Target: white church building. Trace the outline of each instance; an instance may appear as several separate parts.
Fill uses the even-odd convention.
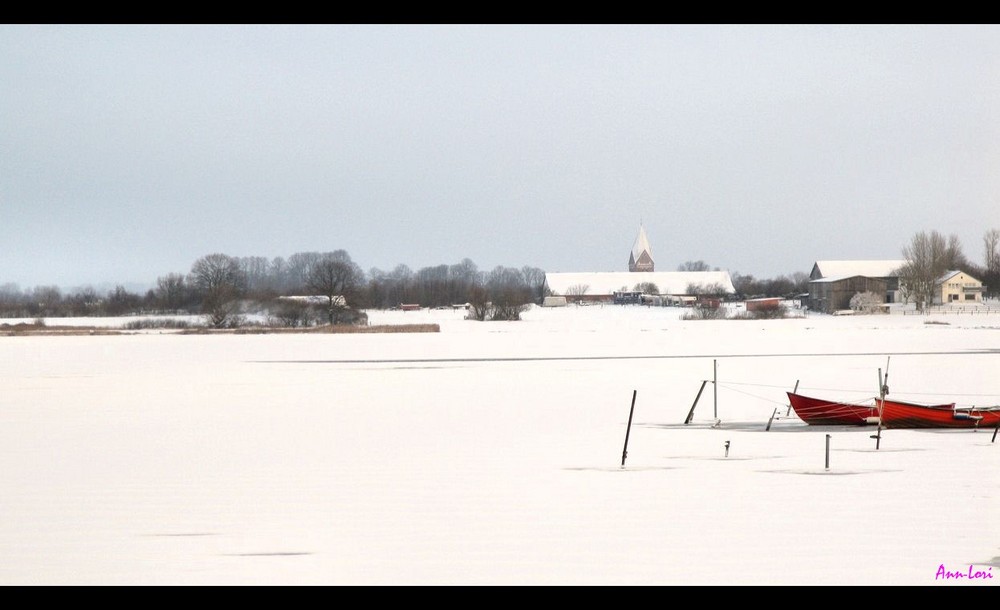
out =
[[[714,296],[722,296],[736,293],[729,271],[656,271],[651,247],[644,227],[640,225],[639,231],[629,255],[628,271],[614,272],[558,272],[546,273],[545,285],[553,295],[565,297],[568,302],[614,302],[616,293],[639,293],[675,301],[684,301],[700,294],[710,294]]]

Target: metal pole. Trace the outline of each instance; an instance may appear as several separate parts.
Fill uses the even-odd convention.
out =
[[[887,388],[887,375],[885,383],[883,381],[881,367],[878,371],[880,394],[878,405],[879,416],[877,429],[877,433],[874,437],[876,440],[876,450],[879,450],[880,444],[882,425],[882,415],[884,403],[884,398]]]
[[[713,409],[713,418],[718,421],[717,410],[717,367],[716,360],[713,360],[713,402],[714,400]]]
[[[631,404],[625,440],[622,457],[621,467],[624,468],[627,455],[627,448],[634,409],[635,402],[636,400],[637,390],[634,390]]]
[[[829,471],[830,465],[830,443],[831,435],[826,433],[826,446],[825,469]]]

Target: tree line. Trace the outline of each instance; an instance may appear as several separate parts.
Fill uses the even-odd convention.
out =
[[[39,286],[22,292],[16,284],[0,284],[0,317],[50,317],[115,316],[131,314],[204,314],[212,327],[225,327],[240,323],[240,312],[265,309],[289,326],[318,323],[316,312],[322,310],[322,321],[332,324],[354,319],[356,310],[371,308],[386,309],[413,302],[427,308],[470,304],[470,317],[477,319],[517,319],[527,304],[540,302],[544,293],[545,272],[529,265],[519,268],[500,266],[486,272],[467,257],[457,264],[432,266],[413,271],[403,263],[388,272],[373,267],[366,274],[344,249],[324,252],[300,252],[286,258],[236,257],[217,252],[196,259],[188,273],[169,273],[157,278],[155,286],[143,294],[131,292],[119,285],[104,295],[89,287],[64,295],[57,286]],[[289,298],[301,296],[322,297],[323,304]]]
[[[169,273],[156,279],[155,287],[142,294],[131,292],[120,284],[103,295],[90,286],[65,295],[58,286],[44,285],[22,291],[15,283],[0,284],[0,318],[115,316],[131,314],[205,314],[211,325],[220,327],[237,323],[241,310],[265,308],[289,326],[322,322],[333,324],[354,319],[356,309],[385,309],[411,303],[426,307],[468,306],[470,319],[517,319],[527,304],[540,303],[546,294],[545,271],[528,265],[520,268],[500,266],[484,272],[468,257],[455,264],[425,267],[415,271],[401,263],[388,272],[374,267],[365,273],[344,249],[325,252],[300,252],[287,257],[237,257],[215,252],[197,259],[187,273]],[[1000,229],[991,229],[983,235],[983,265],[974,264],[964,255],[957,235],[945,236],[935,230],[917,233],[901,252],[907,263],[898,272],[904,296],[918,303],[930,303],[936,281],[948,270],[961,270],[984,282],[986,297],[1000,297]],[[808,291],[809,274],[798,272],[767,279],[732,272],[736,299],[763,297],[791,298]],[[688,286],[692,295],[724,296],[722,286]],[[711,266],[700,260],[682,263],[677,271],[709,271]],[[287,298],[306,295],[325,299],[320,317],[317,304]],[[634,288],[653,294],[659,291],[653,284],[639,281]]]

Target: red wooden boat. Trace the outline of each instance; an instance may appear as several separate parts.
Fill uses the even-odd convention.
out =
[[[787,392],[791,407],[799,418],[811,425],[865,425],[878,423],[879,415],[877,404],[870,399],[862,403],[855,403],[839,401],[833,401],[805,396],[794,392]]]
[[[893,400],[885,398],[882,410],[882,428],[995,428],[1000,422],[1000,406],[982,407],[956,408],[955,403],[931,405],[924,405]]]

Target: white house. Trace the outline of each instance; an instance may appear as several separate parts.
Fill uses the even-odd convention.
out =
[[[949,271],[936,281],[933,303],[937,305],[955,303],[970,304],[982,302],[983,285],[981,281],[961,271]]]

